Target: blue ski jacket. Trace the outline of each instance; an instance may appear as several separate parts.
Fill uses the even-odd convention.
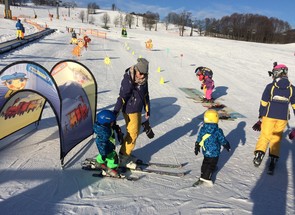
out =
[[[113,129],[106,126],[105,126],[95,123],[93,127],[94,132],[97,136],[96,137],[96,145],[100,154],[102,157],[106,157],[107,155],[115,150],[115,137]]]
[[[220,129],[216,123],[204,123],[199,132],[196,143],[197,142],[199,145],[202,141],[203,137],[207,134],[208,137],[203,141],[203,146],[201,146],[204,157],[208,157],[211,158],[215,157],[219,157],[221,148],[221,145],[229,145],[229,143],[226,139],[223,133],[222,129]]]
[[[260,104],[259,113],[259,117],[265,116],[271,118],[286,120],[290,119],[289,103],[291,103],[294,115],[295,115],[295,89],[288,79],[288,77],[283,77],[275,80],[271,83],[267,85],[262,95],[262,98]]]
[[[17,21],[16,26],[17,31],[18,30],[22,30],[23,28],[23,26],[21,22],[19,21]]]

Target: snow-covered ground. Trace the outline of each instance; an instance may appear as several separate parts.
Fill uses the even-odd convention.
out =
[[[34,61],[49,70],[58,62],[67,59],[76,59],[90,69],[95,76],[98,86],[98,109],[112,109],[118,95],[121,80],[125,69],[134,64],[139,56],[145,57],[150,63],[149,83],[151,102],[151,122],[155,135],[153,140],[148,139],[144,133],[139,136],[134,154],[145,161],[169,163],[188,163],[183,170],[191,170],[190,174],[181,178],[151,174],[133,173],[145,176],[136,182],[106,178],[101,179],[92,177],[92,172],[81,170],[81,161],[88,157],[93,157],[98,153],[94,143],[86,145],[88,139],[74,148],[66,157],[67,166],[64,170],[60,169],[58,128],[53,112],[49,107],[45,109],[38,129],[19,141],[11,141],[15,135],[0,141],[0,214],[148,214],[239,214],[272,214],[279,215],[295,213],[294,187],[295,159],[295,149],[293,143],[287,138],[290,128],[285,131],[281,147],[281,156],[274,176],[266,175],[267,157],[259,168],[255,168],[252,163],[254,149],[259,133],[252,130],[252,126],[257,120],[259,103],[264,86],[271,81],[267,71],[271,69],[274,61],[286,64],[289,68],[289,79],[295,84],[295,44],[278,45],[272,44],[262,44],[195,36],[179,37],[177,31],[165,31],[161,23],[156,31],[146,31],[141,27],[128,29],[128,38],[121,38],[121,29],[111,26],[110,30],[106,31],[99,27],[100,18],[95,18],[98,26],[84,24],[76,17],[49,21],[48,9],[34,8],[38,18],[34,20],[40,24],[47,24],[58,31],[36,42],[0,56],[0,70],[11,63],[22,60]],[[223,130],[232,147],[232,152],[222,151],[213,188],[191,187],[200,173],[202,155],[195,156],[193,150],[198,131],[202,122],[201,117],[205,109],[201,104],[195,103],[187,97],[179,88],[183,87],[199,89],[200,83],[195,76],[194,71],[197,66],[207,66],[213,70],[216,88],[213,95],[228,106],[246,117],[231,121],[220,121],[219,125]],[[107,32],[107,40],[90,36],[92,40],[87,51],[83,51],[81,59],[74,58],[71,53],[73,46],[69,44],[71,36],[65,30],[65,26],[74,27],[94,28]],[[15,34],[15,21],[0,19],[0,36],[4,38],[6,34]],[[12,8],[13,15],[32,15],[32,8]],[[150,51],[145,49],[145,41],[149,38],[153,39],[154,49]],[[112,63],[108,66],[103,62],[106,56],[110,57]],[[125,129],[123,120],[120,115],[118,123]],[[295,127],[293,113],[289,127]],[[61,13],[67,13],[66,9],[60,8]],[[4,11],[0,4],[0,14]],[[160,84],[161,78],[166,83]],[[75,9],[77,14],[81,9]],[[53,8],[50,13],[55,13]]]

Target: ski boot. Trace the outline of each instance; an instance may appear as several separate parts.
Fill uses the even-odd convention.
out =
[[[205,179],[200,177],[198,180],[199,181],[197,181],[191,186],[195,187],[201,185],[205,186],[206,187],[213,187],[213,183],[211,179]]]
[[[137,168],[137,165],[139,165],[143,163],[143,161],[139,159],[135,156],[134,155],[126,156],[128,155],[119,154],[120,163],[120,167],[131,169],[133,169],[133,170]]]
[[[82,163],[82,169],[89,170],[95,170],[102,169],[104,164],[100,164],[95,160],[97,159],[92,158],[89,158],[85,159]]]
[[[255,151],[255,156],[253,160],[254,166],[257,167],[260,165],[264,157],[265,153],[262,151]]]

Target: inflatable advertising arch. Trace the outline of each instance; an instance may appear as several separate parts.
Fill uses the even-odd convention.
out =
[[[64,165],[64,158],[71,149],[88,137],[93,134],[93,124],[96,117],[97,89],[97,85],[94,77],[90,70],[82,64],[72,60],[66,60],[60,62],[53,66],[50,73],[43,67],[35,62],[25,61],[16,62],[5,67],[0,73],[0,140],[28,126],[41,120],[43,109],[46,103],[49,103],[55,115],[58,124],[60,140],[60,154],[61,164]]]

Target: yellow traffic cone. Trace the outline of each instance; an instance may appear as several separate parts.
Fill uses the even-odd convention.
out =
[[[165,78],[161,77],[160,82],[160,84],[164,84],[165,82],[164,83],[164,79]]]
[[[157,72],[161,72],[161,68],[159,66],[157,69]]]

